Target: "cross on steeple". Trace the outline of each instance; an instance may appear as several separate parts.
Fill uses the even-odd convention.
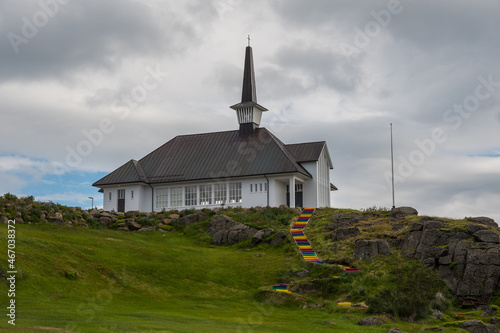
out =
[[[250,46],[250,35],[248,35],[248,46]]]

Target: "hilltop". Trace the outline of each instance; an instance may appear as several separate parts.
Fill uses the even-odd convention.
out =
[[[423,329],[447,332],[465,332],[461,327],[473,331],[470,325],[491,330],[493,326],[483,326],[500,322],[498,272],[499,231],[494,221],[484,218],[465,218],[461,220],[419,216],[410,208],[391,211],[373,208],[363,210],[333,209],[317,209],[304,231],[324,265],[305,262],[289,234],[290,227],[300,214],[299,210],[280,208],[229,209],[174,211],[151,214],[132,212],[117,214],[95,210],[89,211],[7,195],[0,199],[0,221],[16,219],[17,307],[17,325],[8,329],[20,332],[259,332],[386,332],[391,331],[419,332]],[[358,268],[361,272],[345,275],[340,265]],[[379,326],[367,327],[357,324],[368,317]],[[272,287],[285,283],[290,293],[276,292]],[[0,266],[7,267],[7,256],[0,257]],[[1,238],[7,239],[7,229],[2,227]],[[1,293],[7,295],[6,285],[2,284]],[[4,320],[0,327],[8,327]]]

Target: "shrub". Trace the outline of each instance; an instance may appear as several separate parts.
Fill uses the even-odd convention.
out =
[[[369,307],[369,312],[374,313],[389,313],[396,316],[422,318],[428,315],[429,311],[429,305],[438,291],[446,291],[447,289],[443,281],[437,277],[437,272],[426,267],[419,261],[408,261],[401,267],[391,268],[389,281],[392,287],[386,287],[374,296],[366,300]]]
[[[14,201],[18,200],[18,197],[15,195],[10,193],[6,193],[4,196],[5,199],[9,201]]]
[[[160,226],[161,229],[165,231],[170,231],[174,230],[174,227],[170,225],[164,225]]]
[[[190,209],[186,209],[182,211],[181,210],[180,217],[184,217],[184,216],[192,214],[196,212],[196,209],[192,208]]]
[[[36,223],[38,223],[40,220],[42,213],[41,209],[35,208],[31,210],[31,222]]]
[[[65,278],[69,279],[70,280],[77,280],[78,278],[78,273],[73,271],[66,271],[64,274]]]

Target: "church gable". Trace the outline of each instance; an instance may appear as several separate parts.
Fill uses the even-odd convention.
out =
[[[131,160],[126,163],[111,173],[94,183],[92,186],[96,186],[98,187],[103,185],[120,184],[140,182],[148,182],[138,165],[137,161]]]

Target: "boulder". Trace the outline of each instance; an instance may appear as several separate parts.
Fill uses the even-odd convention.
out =
[[[215,218],[209,223],[208,233],[213,236],[212,244],[217,245],[221,245],[225,244],[232,245],[236,244],[256,234],[258,230],[240,223],[235,222],[225,215],[220,215]]]
[[[3,216],[0,216],[0,222],[6,224],[8,223],[9,219],[5,216],[1,215]]]
[[[76,222],[78,226],[83,227],[87,229],[89,229],[89,227],[85,222],[81,221],[78,221]]]
[[[200,218],[200,214],[198,213],[194,213],[185,216],[181,218],[180,219],[181,226],[184,227],[191,224],[198,222]]]
[[[392,328],[386,333],[404,333],[404,332],[397,328]]]
[[[236,223],[228,230],[227,241],[228,245],[233,245],[241,242],[245,240],[254,235],[257,231],[257,229],[247,226],[241,223]]]
[[[488,217],[469,217],[465,220],[476,223],[490,226],[494,227],[498,227],[498,224],[492,219]]]
[[[283,231],[279,231],[275,236],[271,242],[270,244],[272,245],[276,245],[281,243],[286,240],[288,233],[289,232]]]
[[[287,205],[283,204],[279,206],[279,210],[281,211],[285,211],[289,209],[289,207]]]
[[[489,324],[485,324],[479,320],[470,320],[468,321],[464,321],[459,327],[468,331],[468,332],[475,333],[498,333],[498,328],[494,325]]]
[[[374,239],[370,240],[358,240],[355,244],[353,253],[353,257],[356,259],[369,260],[374,257],[378,256],[379,254],[386,255],[390,255],[392,252],[389,245],[386,240],[378,239]]]
[[[133,219],[126,219],[126,225],[130,231],[131,230],[134,231],[134,230],[138,230],[142,228],[142,226]]]
[[[180,216],[179,214],[170,214],[170,218],[177,220],[181,217]]]
[[[339,228],[343,228],[350,227],[359,222],[371,218],[368,216],[366,216],[360,213],[353,212],[346,214],[341,213],[337,213],[330,217],[330,220],[333,222],[327,224],[326,229],[328,231],[335,230]]]
[[[112,222],[111,218],[103,216],[102,215],[99,219],[99,223],[102,225],[109,226],[113,223]]]
[[[157,229],[153,226],[148,226],[147,227],[143,227],[140,229],[136,231],[140,232],[151,232],[156,230]]]
[[[361,326],[379,326],[385,324],[385,320],[382,319],[378,317],[367,317],[369,318],[365,318],[359,321],[357,324]]]
[[[53,215],[55,216],[51,216],[47,217],[47,220],[51,223],[57,224],[59,225],[63,225],[64,221],[63,217],[61,213],[58,212]]]
[[[411,207],[403,207],[405,206],[401,207],[393,208],[390,213],[390,217],[393,219],[398,220],[410,215],[418,215],[418,211],[415,209]]]
[[[22,217],[16,217],[15,219],[15,223],[18,224],[24,224],[24,221]]]
[[[254,246],[260,243],[264,240],[265,237],[267,237],[273,233],[275,231],[272,229],[262,229],[264,230],[259,230],[252,238],[251,244]]]
[[[346,228],[335,230],[332,235],[332,240],[335,241],[342,241],[346,239],[351,237],[355,237],[361,235],[360,229],[356,227],[352,227],[350,228]]]
[[[103,211],[102,213],[101,211],[99,216],[101,217],[105,217],[110,219],[111,221],[114,217],[115,218],[114,214],[113,214],[109,212]]]
[[[443,313],[440,311],[436,309],[437,310],[434,310],[431,316],[437,319],[442,321],[445,318]]]
[[[472,235],[480,242],[483,242],[499,244],[500,242],[500,236],[496,233],[494,231],[488,230],[481,230],[476,232]]]
[[[486,317],[496,317],[498,313],[497,310],[490,305],[482,305],[480,306],[479,306],[478,310],[483,311],[482,313],[482,317],[488,318]]]
[[[485,230],[489,230],[489,228],[483,225],[477,224],[468,224],[467,226],[466,224],[466,229],[469,234],[473,234],[477,232],[478,231]]]

